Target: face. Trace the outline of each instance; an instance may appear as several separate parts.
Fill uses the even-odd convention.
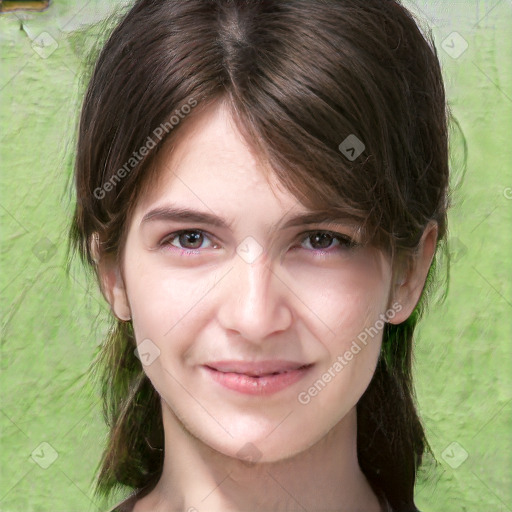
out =
[[[122,274],[114,284],[113,309],[120,318],[129,310],[144,369],[171,415],[197,438],[221,453],[243,459],[247,446],[255,446],[261,461],[275,461],[299,453],[325,437],[355,406],[371,380],[378,359],[385,316],[399,322],[401,305],[390,301],[391,263],[375,248],[358,246],[358,227],[340,219],[309,223],[297,219],[310,212],[270,177],[244,142],[225,109],[217,106],[186,125],[174,150],[158,156],[159,182],[138,203],[130,223],[124,251]]]

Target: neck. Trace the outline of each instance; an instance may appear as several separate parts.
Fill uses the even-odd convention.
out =
[[[165,450],[163,472],[155,489],[143,499],[135,510],[175,510],[195,512],[209,511],[238,512],[242,511],[261,512],[265,511],[284,512],[311,510],[377,512],[381,510],[378,500],[361,470],[357,458],[357,420],[355,407],[321,440],[306,450],[285,460],[273,462],[251,463],[227,456],[211,448],[189,432],[164,402],[162,408],[166,447],[173,447]]]

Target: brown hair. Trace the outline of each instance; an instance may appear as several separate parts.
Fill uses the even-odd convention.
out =
[[[437,253],[445,242],[448,176],[447,109],[441,71],[431,34],[424,36],[410,13],[394,0],[138,0],[116,27],[99,55],[84,99],[79,128],[75,170],[76,208],[69,235],[70,247],[80,254],[82,262],[98,276],[90,244],[92,235],[98,233],[102,253],[120,257],[131,212],[145,186],[151,186],[158,170],[151,164],[165,141],[171,141],[188,120],[215,102],[225,101],[249,144],[266,159],[282,184],[308,206],[353,217],[363,225],[368,242],[391,253],[396,263],[411,256],[429,220],[438,222]],[[432,285],[435,259],[420,301],[408,320],[398,325],[385,325],[381,354],[373,379],[357,406],[359,464],[374,489],[383,492],[395,511],[414,510],[414,484],[423,455],[429,447],[415,407],[411,373],[413,332],[426,304],[426,290]],[[161,475],[163,460],[163,430],[159,397],[134,354],[135,340],[132,325],[112,318],[113,325],[94,368],[101,373],[105,420],[110,430],[95,489],[105,497],[119,485],[151,490]],[[353,160],[338,147],[351,135],[364,144],[364,151]],[[152,146],[143,156],[137,149]]]

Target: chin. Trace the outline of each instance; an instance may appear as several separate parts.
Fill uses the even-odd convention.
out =
[[[250,432],[250,430],[246,430],[244,435],[237,436],[233,438],[226,436],[225,443],[219,442],[219,439],[212,439],[210,443],[205,439],[202,440],[213,449],[226,456],[239,460],[252,467],[256,464],[273,463],[284,461],[290,459],[307,450],[321,439],[324,436],[319,432],[317,436],[305,437],[304,432],[299,429],[296,433],[286,432],[277,433],[275,429],[273,432],[265,428],[265,431]]]

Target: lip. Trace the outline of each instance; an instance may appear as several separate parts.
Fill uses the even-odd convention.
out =
[[[313,364],[282,360],[270,360],[257,362],[237,361],[232,360],[211,362],[201,366],[214,381],[231,390],[250,395],[269,395],[282,390],[294,384],[303,378],[310,370]]]

